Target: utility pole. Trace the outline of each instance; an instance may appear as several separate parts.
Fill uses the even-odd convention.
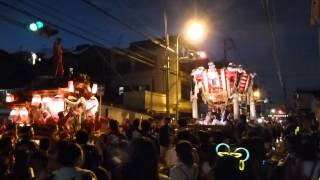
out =
[[[168,31],[168,27],[166,11],[164,11],[164,19],[165,37],[166,43],[165,56],[167,64],[166,67],[166,111],[167,117],[170,117],[170,58],[168,50],[169,46],[170,48],[170,43]]]

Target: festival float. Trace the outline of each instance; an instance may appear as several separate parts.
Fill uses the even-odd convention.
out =
[[[246,107],[250,104],[250,118],[255,119],[255,109],[253,93],[253,81],[256,74],[244,69],[241,65],[237,65],[232,63],[217,66],[212,62],[208,62],[208,68],[201,66],[192,70],[193,83],[194,85],[191,95],[192,107],[192,114],[193,118],[198,119],[198,123],[204,125],[225,125],[227,120],[239,119],[241,106]],[[205,118],[199,118],[198,108],[199,98],[206,104],[207,104],[208,110]],[[245,109],[241,113],[245,114]]]
[[[11,94],[7,94],[6,99],[7,105],[11,110],[9,116],[9,121],[20,126],[28,126],[48,128],[48,127],[57,126],[69,131],[75,131],[85,126],[90,128],[91,130],[95,130],[94,123],[98,115],[99,101],[96,97],[98,89],[98,85],[94,83],[89,82],[87,78],[79,76],[81,77],[77,79],[68,81],[65,87],[48,90],[35,90],[28,92],[24,92],[25,97],[19,97],[19,95]]]

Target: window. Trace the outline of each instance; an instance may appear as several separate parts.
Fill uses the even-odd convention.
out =
[[[119,90],[118,93],[120,97],[124,92],[124,87],[119,87]]]

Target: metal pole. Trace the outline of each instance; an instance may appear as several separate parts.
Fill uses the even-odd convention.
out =
[[[170,117],[170,60],[168,54],[166,55],[167,61],[167,69],[166,73],[167,71],[166,76],[166,112],[168,117]]]
[[[176,44],[176,121],[178,121],[179,117],[179,42],[180,34],[178,34]]]
[[[167,18],[166,11],[164,11],[164,18],[165,34],[166,46],[165,53],[165,57],[167,61],[166,74],[166,111],[167,117],[170,117],[170,58],[168,48],[170,47],[170,43],[168,31],[168,23]]]

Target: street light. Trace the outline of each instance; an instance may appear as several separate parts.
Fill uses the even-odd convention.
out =
[[[261,95],[260,91],[258,90],[257,90],[253,92],[253,96],[257,99],[259,99]]]
[[[204,24],[201,22],[197,20],[192,20],[187,23],[185,27],[185,31],[183,33],[179,33],[177,36],[176,45],[176,118],[174,119],[179,120],[179,70],[179,41],[181,36],[183,36],[187,39],[192,43],[197,43],[201,42],[204,38],[205,30]]]

